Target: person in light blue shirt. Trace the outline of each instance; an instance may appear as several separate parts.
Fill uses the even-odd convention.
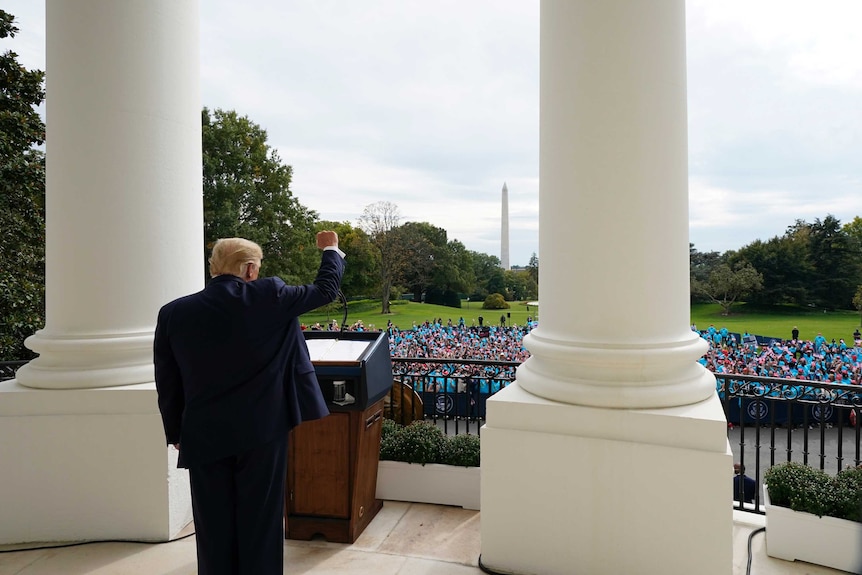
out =
[[[816,351],[820,351],[822,347],[826,345],[826,338],[821,334],[823,333],[818,333],[818,334],[815,338],[814,342],[815,348]]]

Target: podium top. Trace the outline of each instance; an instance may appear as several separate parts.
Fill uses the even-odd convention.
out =
[[[377,340],[365,340],[325,339],[306,339],[311,361],[316,364],[320,363],[327,364],[354,365],[359,363],[366,358],[366,352],[375,344]]]

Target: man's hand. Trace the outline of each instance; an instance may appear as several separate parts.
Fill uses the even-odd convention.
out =
[[[317,244],[318,248],[323,249],[330,246],[338,248],[338,237],[336,232],[332,231],[322,231],[317,233]]]

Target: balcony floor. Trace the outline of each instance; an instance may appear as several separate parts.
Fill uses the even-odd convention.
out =
[[[322,540],[306,541],[285,540],[285,575],[319,575],[349,573],[359,575],[482,575],[477,565],[480,548],[480,513],[453,507],[387,501],[379,514],[353,545],[330,543]],[[197,572],[194,536],[164,544],[98,543],[78,546],[0,554],[0,573],[12,575],[191,575]],[[839,574],[843,572],[804,563],[784,561],[768,557],[765,551],[764,536],[761,532],[753,538],[752,573],[758,575],[816,575]],[[763,524],[763,517],[734,511],[733,554],[733,575],[746,575],[748,534]],[[13,549],[17,546],[0,546],[0,550]]]

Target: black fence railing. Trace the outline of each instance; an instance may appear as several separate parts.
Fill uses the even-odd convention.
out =
[[[387,417],[403,424],[418,419],[432,421],[443,429],[447,434],[472,433],[478,434],[485,421],[486,402],[489,397],[513,381],[518,362],[437,358],[412,358],[392,357],[394,383],[384,412]]]
[[[762,501],[763,473],[771,466],[786,461],[794,461],[810,465],[833,475],[844,468],[862,465],[862,453],[860,449],[862,434],[862,386],[729,374],[716,374],[717,388],[728,422],[728,435],[736,463],[744,467],[745,475],[754,480],[755,490],[749,501],[742,489],[735,496],[735,508],[763,514]]]
[[[734,507],[763,515],[762,488],[764,471],[782,461],[798,461],[823,470],[833,475],[842,469],[862,465],[862,386],[740,375],[716,374],[717,389],[728,423],[728,436],[735,461],[753,481],[754,490],[736,489]],[[514,381],[518,362],[510,362],[433,358],[392,358],[394,383],[385,411],[387,417],[403,424],[418,419],[434,422],[448,434],[479,433],[485,419],[487,398]],[[730,468],[727,479],[743,485]]]

